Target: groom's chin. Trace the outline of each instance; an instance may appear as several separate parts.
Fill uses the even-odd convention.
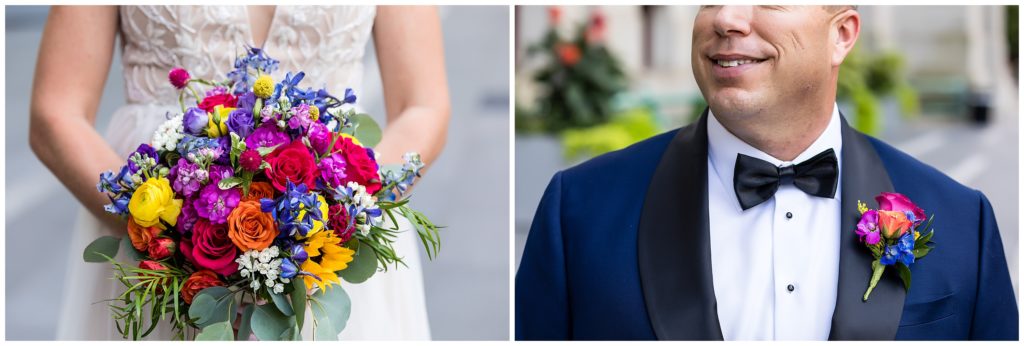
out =
[[[723,88],[707,99],[708,104],[712,112],[717,117],[742,117],[746,114],[754,114],[758,113],[765,108],[760,96],[756,93],[748,90],[737,88]]]

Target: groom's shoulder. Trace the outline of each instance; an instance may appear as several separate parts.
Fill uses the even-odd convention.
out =
[[[563,177],[572,180],[581,181],[588,184],[599,183],[611,180],[623,183],[645,177],[649,178],[672,139],[679,129],[676,129],[657,135],[631,145],[625,148],[600,155],[567,169],[563,171]]]
[[[935,168],[886,143],[879,139],[868,136],[869,140],[876,150],[892,180],[898,189],[906,189],[926,191],[928,196],[939,196],[948,201],[954,201],[975,200],[981,196],[980,192],[964,185]]]

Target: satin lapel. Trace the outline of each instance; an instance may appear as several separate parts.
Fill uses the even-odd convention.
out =
[[[842,122],[841,223],[841,235],[838,289],[829,340],[894,340],[903,309],[906,292],[894,270],[888,268],[866,303],[862,298],[871,277],[871,263],[874,259],[864,245],[860,243],[854,231],[859,218],[856,201],[861,200],[871,206],[875,206],[874,197],[881,192],[893,192],[894,188],[887,172],[875,149],[866,136],[852,129],[843,118]]]
[[[638,228],[638,260],[640,277],[647,311],[654,331],[659,340],[723,340],[717,313],[717,305],[713,287],[710,250],[707,178],[707,109],[704,113],[697,122],[679,130],[662,156],[648,187]]]

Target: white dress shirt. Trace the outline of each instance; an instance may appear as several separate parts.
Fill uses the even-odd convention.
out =
[[[747,144],[724,128],[710,112],[708,118],[708,192],[712,270],[719,319],[724,340],[828,340],[837,291],[840,237],[840,191],[831,199],[809,195],[790,184],[780,186],[774,197],[745,211],[740,206],[733,187],[734,168],[738,153],[767,161],[779,167],[798,164],[830,148],[841,158],[842,140],[838,108],[834,106],[830,122],[822,134],[793,161],[781,161]]]

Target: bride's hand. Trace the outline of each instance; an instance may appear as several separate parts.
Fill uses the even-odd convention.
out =
[[[30,113],[30,144],[33,151],[55,176],[74,194],[76,198],[104,223],[119,230],[125,230],[125,222],[103,210],[103,206],[110,201],[95,189],[101,171],[118,169],[125,162],[110,147],[94,128],[95,118],[113,54],[118,22],[118,10],[116,6],[52,6],[41,41],[32,90]]]
[[[441,27],[436,7],[428,6],[378,6],[373,30],[377,58],[380,66],[387,116],[387,122],[381,141],[374,150],[380,154],[382,164],[403,163],[402,155],[411,151],[419,152],[423,162],[429,166],[439,155],[445,144],[450,116],[450,104],[445,69]]]

